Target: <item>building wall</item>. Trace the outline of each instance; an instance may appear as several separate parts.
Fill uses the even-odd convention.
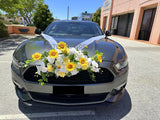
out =
[[[128,11],[132,11],[130,12],[134,11],[135,7],[136,9],[137,0],[113,0],[113,6],[112,15],[115,15],[128,13]]]
[[[15,18],[8,17],[4,15],[2,15],[2,18],[6,21],[10,22],[17,21],[20,23],[24,23],[24,21],[23,17],[13,17]]]
[[[112,17],[114,16],[126,14],[130,13],[134,13],[133,18],[132,27],[131,25],[131,30],[129,38],[132,39],[138,39],[138,37],[140,29],[143,16],[144,10],[147,9],[155,7],[157,7],[156,13],[154,19],[152,28],[149,40],[150,43],[156,44],[160,43],[160,0],[111,0],[111,3],[110,10],[106,11],[103,11],[103,7],[102,5],[101,17],[101,21],[100,26],[103,31],[104,27],[104,18],[108,17],[107,18],[106,30],[110,30],[111,22]],[[106,0],[103,2],[107,1],[109,0]]]

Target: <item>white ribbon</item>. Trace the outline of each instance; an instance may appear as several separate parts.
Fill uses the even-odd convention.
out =
[[[57,44],[58,44],[54,38],[46,34],[41,33],[43,34],[42,35],[50,44],[52,48],[56,49],[57,48]]]
[[[86,46],[87,46],[96,40],[98,40],[96,41],[100,40],[105,37],[105,35],[101,35],[99,36],[94,37],[87,39],[89,40],[84,40],[86,41],[82,42],[75,47],[76,48],[79,50],[81,50]],[[43,37],[49,42],[52,47],[52,48],[56,49],[57,48],[57,44],[58,44],[54,38],[46,34],[42,34]]]
[[[96,40],[98,40],[96,41],[100,40],[106,36],[104,35],[100,35],[102,36],[98,36],[90,38],[87,40],[83,42],[82,42],[75,47],[76,48],[79,50],[81,50],[86,46],[87,46]]]

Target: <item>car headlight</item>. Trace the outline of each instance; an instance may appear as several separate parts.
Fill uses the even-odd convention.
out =
[[[114,66],[119,70],[123,69],[124,68],[128,65],[128,63],[127,58],[125,61],[119,62]]]

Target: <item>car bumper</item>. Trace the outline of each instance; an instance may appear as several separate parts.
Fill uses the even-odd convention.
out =
[[[66,84],[47,84],[47,83],[42,86],[34,82],[31,82],[24,79],[20,76],[12,69],[12,79],[17,88],[16,91],[18,97],[23,101],[29,101],[31,100],[37,102],[53,104],[64,105],[79,105],[90,104],[101,103],[107,101],[112,102],[117,101],[118,98],[123,95],[124,91],[124,88],[127,82],[128,72],[128,68],[129,67],[125,68],[119,77],[114,78],[113,82],[106,83],[90,84],[78,84],[74,85]],[[80,95],[79,94],[67,95],[58,95],[54,94],[54,87],[56,87],[57,86],[81,86],[83,87],[83,91],[84,93]]]

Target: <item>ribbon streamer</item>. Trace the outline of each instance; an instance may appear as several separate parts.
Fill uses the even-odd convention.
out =
[[[100,35],[102,36],[98,36],[90,38],[87,40],[79,44],[74,48],[78,48],[76,49],[81,50],[86,46],[87,46],[96,40],[98,41],[105,37],[105,35]]]
[[[86,46],[87,46],[96,40],[98,41],[105,37],[105,35],[101,35],[99,36],[94,37],[87,39],[89,40],[84,40],[86,41],[82,42],[75,47],[76,48],[79,50],[81,50]],[[46,34],[42,34],[43,37],[49,42],[52,47],[52,48],[56,49],[57,48],[57,44],[58,44],[56,40],[52,37]]]
[[[56,40],[52,37],[46,34],[41,33],[43,34],[42,35],[50,44],[52,48],[56,49],[57,48],[57,44],[58,44]]]

